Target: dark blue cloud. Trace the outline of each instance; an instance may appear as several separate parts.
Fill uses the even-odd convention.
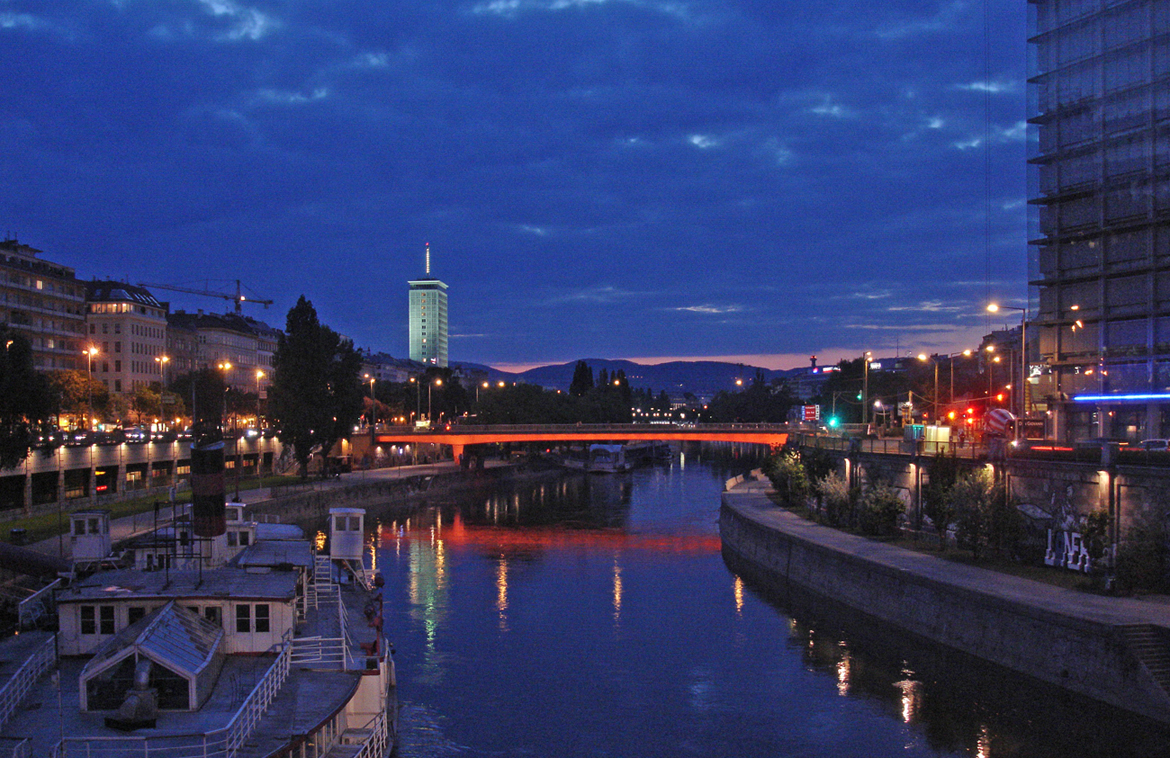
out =
[[[645,356],[776,354],[959,345],[986,324],[981,312],[990,270],[996,296],[1023,296],[1025,273],[1024,13],[1022,4],[992,4],[988,42],[981,4],[949,0],[802,3],[771,0],[490,0],[299,3],[238,0],[0,1],[0,183],[0,226],[87,276],[188,283],[239,278],[278,305],[264,316],[277,325],[298,294],[308,294],[326,321],[364,346],[406,353],[405,281],[420,272],[423,243],[431,242],[436,273],[451,285],[452,358],[490,362],[560,361],[582,355]],[[215,308],[215,302],[176,299],[181,306]],[[991,193],[983,191],[990,145]]]

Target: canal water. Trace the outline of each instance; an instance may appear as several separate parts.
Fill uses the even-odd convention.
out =
[[[819,599],[769,596],[737,577],[721,557],[716,518],[724,480],[759,463],[704,455],[695,447],[666,464],[621,475],[547,475],[537,480],[485,484],[472,492],[373,510],[377,567],[387,578],[387,629],[397,649],[403,758],[450,756],[808,756],[1146,756],[1166,754],[1170,740],[1161,728],[885,629]]]

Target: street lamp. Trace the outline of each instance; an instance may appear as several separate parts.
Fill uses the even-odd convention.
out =
[[[92,431],[93,427],[92,414],[92,363],[93,357],[100,353],[96,346],[91,345],[83,352],[87,357],[87,372],[88,376],[87,389],[87,433]]]
[[[954,402],[954,363],[953,359],[958,356],[969,357],[973,354],[972,350],[968,349],[957,353],[948,354],[948,359],[950,374],[950,382],[948,400],[948,405],[953,406]]]
[[[987,306],[987,312],[996,313],[1001,310],[1011,310],[1021,312],[1021,371],[1019,385],[1017,392],[1019,397],[1020,422],[1024,419],[1027,413],[1025,396],[1027,376],[1026,316],[1028,309],[1010,306],[1002,306],[996,303],[992,303]],[[1017,439],[1020,435],[1020,423],[1016,424]]]
[[[442,386],[442,379],[437,377],[434,381],[428,384],[428,421],[433,424],[432,405],[432,387],[437,386]]]
[[[865,351],[862,357],[864,370],[862,407],[863,411],[863,425],[868,426],[869,413],[868,404],[868,374],[870,359],[872,355],[872,351]]]
[[[376,425],[375,399],[374,388],[376,378],[367,373],[363,375],[364,379],[368,381],[370,389],[370,394],[371,406],[370,413],[367,419],[372,435],[374,434],[374,429]]]
[[[937,355],[933,356],[928,356],[925,354],[918,354],[918,359],[923,362],[930,361],[934,366],[934,384],[933,409],[935,425],[938,425],[939,406],[938,401],[938,359]]]
[[[232,363],[224,361],[217,364],[217,368],[222,372],[224,385],[223,404],[223,414],[221,424],[221,429],[227,426],[228,416],[226,406],[226,402],[228,389],[227,374],[232,368]]]
[[[261,381],[266,375],[263,370],[257,369],[256,374],[257,400],[257,429],[258,431],[262,429],[261,407]]]
[[[409,383],[416,383],[416,411],[414,417],[415,419],[421,418],[421,384],[416,377],[409,377]]]

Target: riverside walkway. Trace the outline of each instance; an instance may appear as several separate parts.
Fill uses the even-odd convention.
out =
[[[740,483],[724,493],[720,525],[725,550],[748,562],[762,579],[781,587],[792,583],[896,627],[1112,705],[1170,724],[1170,599],[1160,595],[1141,598],[1109,597],[1082,592],[945,560],[939,556],[909,550],[816,524],[776,505],[768,496],[772,486],[765,480]]]

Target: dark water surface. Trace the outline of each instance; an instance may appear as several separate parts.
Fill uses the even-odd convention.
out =
[[[665,465],[618,476],[551,476],[543,481],[490,484],[464,496],[369,512],[377,525],[377,564],[388,580],[387,629],[397,647],[403,736],[398,755],[408,758],[443,756],[1151,756],[1169,753],[1167,732],[1143,720],[1126,716],[868,623],[817,598],[771,597],[735,576],[721,557],[716,520],[723,481],[751,464],[706,463],[694,451]]]

